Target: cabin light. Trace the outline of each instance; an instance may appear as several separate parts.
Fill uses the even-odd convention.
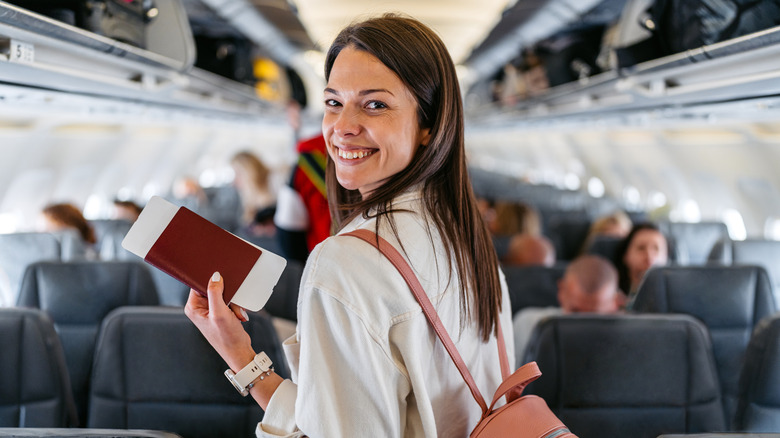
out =
[[[588,181],[587,188],[589,195],[595,198],[602,198],[605,194],[605,187],[601,179],[597,177],[592,177]]]
[[[162,195],[160,187],[155,182],[152,182],[145,184],[142,190],[142,197],[145,199],[149,199],[153,196],[158,195]]]
[[[774,217],[768,217],[765,223],[764,232],[764,237],[767,239],[776,240],[780,240],[780,218]]]
[[[200,186],[205,188],[208,187],[213,187],[217,185],[218,178],[216,172],[212,169],[205,169],[200,175],[198,179]]]
[[[746,229],[742,215],[735,209],[725,209],[720,216],[726,225],[731,239],[734,240],[745,240],[747,236]]]
[[[639,191],[636,187],[630,186],[626,186],[623,190],[623,197],[626,203],[632,206],[638,206],[641,201],[641,196]]]
[[[135,195],[135,191],[132,187],[126,186],[124,186],[119,189],[116,196],[118,200],[123,201],[130,201],[134,199]]]
[[[17,232],[17,216],[12,213],[2,213],[0,216],[0,234],[6,234],[13,233]]]
[[[648,196],[648,205],[650,209],[660,208],[667,204],[667,200],[666,196],[662,193],[657,191],[651,191]]]
[[[91,194],[88,198],[85,204],[83,212],[85,218],[90,220],[99,218],[106,217],[109,210],[109,206],[107,201],[102,197],[95,194]]]
[[[692,200],[688,199],[683,201],[682,201],[680,209],[681,221],[685,222],[694,223],[701,221],[701,215],[698,203]]]
[[[564,178],[564,187],[569,190],[578,190],[581,186],[581,180],[576,174],[572,173],[567,173]]]

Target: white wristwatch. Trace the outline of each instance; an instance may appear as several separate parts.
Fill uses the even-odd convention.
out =
[[[253,387],[256,380],[262,380],[273,372],[273,363],[268,356],[264,352],[260,352],[254,357],[252,361],[248,364],[238,373],[234,373],[231,369],[227,369],[224,374],[239,393],[243,396],[248,395],[250,389]]]

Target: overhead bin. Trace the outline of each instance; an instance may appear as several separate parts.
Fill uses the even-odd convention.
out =
[[[159,2],[159,14],[150,24],[147,30],[147,50],[120,42],[43,16],[0,0],[0,81],[11,84],[92,96],[112,98],[206,111],[213,113],[225,112],[235,114],[262,114],[269,105],[257,97],[252,87],[246,86],[193,67],[195,56],[194,40],[181,1]]]

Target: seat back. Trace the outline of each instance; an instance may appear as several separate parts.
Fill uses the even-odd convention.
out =
[[[663,433],[681,433],[725,430],[717,375],[714,365],[709,336],[704,325],[687,315],[613,315],[573,314],[551,317],[537,324],[523,362],[536,360],[543,374],[539,379],[528,386],[525,393],[540,395],[560,419],[580,438],[615,437],[654,438]]]
[[[558,264],[552,267],[536,266],[502,266],[505,275],[511,303],[513,315],[520,310],[527,307],[555,307],[560,306],[557,299],[558,281],[563,277],[566,265]]]
[[[18,302],[19,306],[38,308],[47,312],[53,320],[62,343],[75,401],[82,424],[85,419],[89,379],[96,337],[103,318],[113,309],[129,305],[158,305],[157,293],[148,270],[141,262],[71,261],[67,262],[38,262],[29,266],[23,279]]]
[[[780,315],[764,320],[758,325],[751,338],[746,354],[745,360],[740,379],[738,399],[738,406],[734,421],[734,429],[751,432],[775,432],[780,431],[780,395],[778,391],[780,384]]]
[[[592,241],[586,250],[587,253],[597,255],[602,257],[609,261],[616,262],[619,247],[623,239],[615,237],[599,235],[594,237]]]
[[[133,222],[126,220],[101,219],[103,220],[91,220],[90,223],[94,230],[97,240],[96,247],[100,260],[137,260],[137,257],[123,248],[121,244],[125,236],[132,226]]]
[[[675,249],[675,258],[678,265],[702,265],[707,263],[710,252],[718,241],[729,238],[728,230],[725,224],[721,222],[707,222],[689,223],[663,222],[658,225],[661,230],[670,240],[670,245]]]
[[[55,235],[48,233],[13,233],[11,234],[0,234],[0,307],[7,306],[12,306],[16,303],[23,274],[28,265],[34,262],[44,260],[61,260],[61,249],[60,242]]]
[[[767,271],[774,287],[776,294],[780,285],[780,241],[759,239],[748,239],[743,241],[735,241],[727,240],[718,242],[711,252],[709,260],[713,262],[719,262],[725,264],[756,265],[764,267]]]
[[[35,309],[9,308],[0,308],[0,371],[0,427],[65,427],[76,424],[76,414],[62,348],[50,318],[42,311]]]
[[[591,224],[591,220],[586,213],[581,212],[577,212],[572,214],[559,214],[552,217],[546,225],[545,233],[550,239],[555,247],[557,259],[568,261],[573,259],[580,254],[583,244],[587,237]]]
[[[297,304],[300,284],[304,267],[302,263],[290,260],[287,264],[269,299],[264,308],[270,315],[292,321],[297,321]]]
[[[664,267],[650,270],[640,286],[633,308],[638,312],[683,313],[696,317],[706,325],[711,335],[716,363],[723,394],[724,411],[728,425],[733,417],[736,407],[738,382],[746,348],[754,327],[761,319],[776,312],[776,305],[768,276],[763,268],[755,266],[708,266],[704,267]]]
[[[105,319],[98,342],[93,370],[88,427],[168,430],[189,438],[253,436],[257,424],[263,417],[262,411],[252,397],[241,397],[224,377],[225,363],[185,315],[183,309],[160,307],[127,307],[115,311]],[[269,318],[261,314],[250,314],[250,321],[244,325],[252,340],[255,351],[265,351],[274,363],[277,373],[286,378],[289,374],[281,347]]]

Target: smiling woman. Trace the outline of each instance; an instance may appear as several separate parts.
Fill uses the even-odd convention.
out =
[[[496,352],[498,327],[507,334],[508,356],[513,359],[509,297],[485,226],[477,209],[465,164],[463,114],[455,68],[442,42],[430,29],[411,18],[388,15],[344,28],[330,48],[326,61],[325,114],[322,125],[330,160],[327,168],[328,198],[337,234],[317,246],[309,257],[300,290],[297,333],[284,344],[293,379],[284,381],[268,368],[267,356],[257,355],[239,321],[247,319],[242,309],[226,307],[222,300],[223,278],[216,272],[209,284],[208,299],[192,293],[185,311],[231,368],[234,385],[247,390],[266,411],[257,436],[468,436],[483,414],[455,366],[435,359],[448,355],[401,275],[372,245],[343,235],[358,230],[372,230],[402,252],[434,305],[447,332],[458,333],[457,347],[480,390],[493,394],[503,377]],[[257,376],[245,381],[238,377],[255,372]]]

